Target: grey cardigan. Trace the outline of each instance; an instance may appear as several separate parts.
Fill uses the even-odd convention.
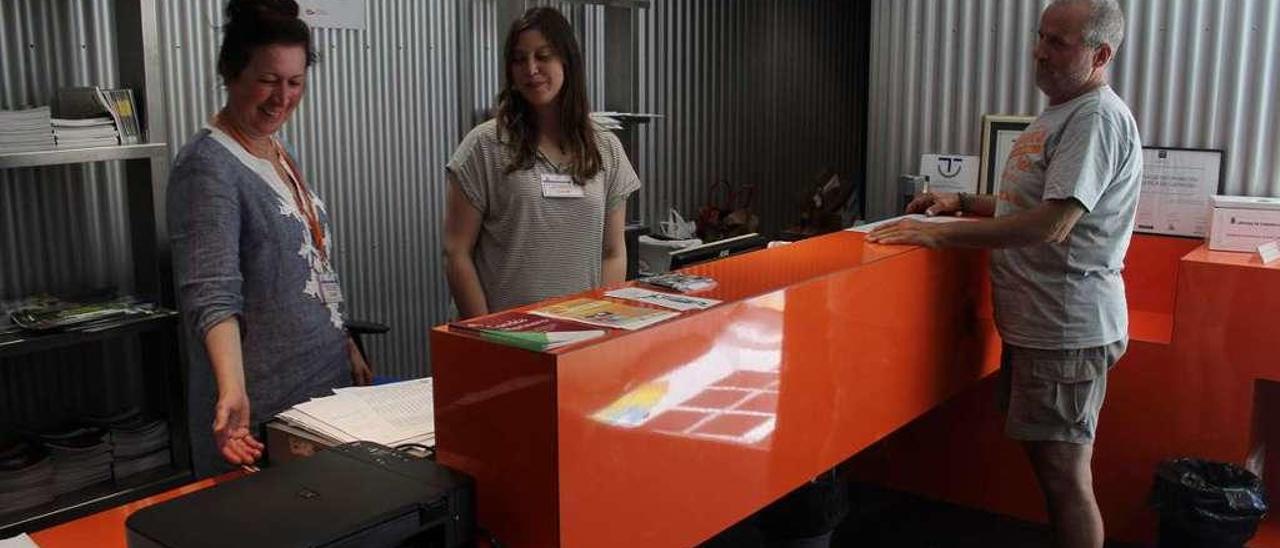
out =
[[[291,192],[268,162],[247,153],[239,144],[217,129],[204,128],[179,152],[170,177],[167,199],[168,220],[180,309],[191,336],[193,373],[211,370],[203,343],[205,335],[215,325],[228,317],[237,316],[242,330],[243,363],[253,425],[259,425],[277,413],[311,397],[329,395],[332,388],[351,384],[342,312],[339,304],[324,304],[320,298],[317,273],[319,260],[305,221],[296,208]],[[327,209],[312,192],[325,233],[327,254],[333,257]]]

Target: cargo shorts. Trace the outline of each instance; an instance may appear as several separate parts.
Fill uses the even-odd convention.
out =
[[[1004,344],[1002,349],[998,396],[1000,406],[1006,416],[1005,432],[1010,438],[1022,441],[1055,441],[1079,444],[1093,444],[1099,415],[1106,393],[1108,372],[1126,351],[1128,340],[1122,339],[1110,344],[1096,347],[1073,349],[1035,349]]]

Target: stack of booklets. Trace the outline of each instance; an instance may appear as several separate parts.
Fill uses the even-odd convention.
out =
[[[60,89],[57,94],[55,109],[59,122],[63,124],[63,130],[72,129],[78,130],[68,134],[69,143],[65,145],[60,142],[58,146],[103,146],[101,145],[73,145],[75,141],[90,139],[100,139],[104,144],[107,138],[107,131],[102,124],[104,119],[109,119],[113,127],[117,132],[115,144],[135,144],[142,141],[141,129],[131,89],[105,89],[98,87],[73,87]],[[70,122],[86,124],[86,126],[70,127],[65,125]]]
[[[169,433],[165,420],[149,419],[140,415],[110,426],[109,439],[112,449],[113,458],[112,469],[114,478],[118,480],[143,472],[167,466],[172,462],[169,447]]]
[[[101,429],[89,427],[78,427],[70,429],[41,435],[42,441],[51,454],[53,465],[53,488],[55,496],[71,493],[102,482],[109,482],[112,478],[112,464],[113,460],[110,444],[105,441],[105,432]]]
[[[19,440],[10,440],[0,444],[0,516],[51,503],[54,499],[53,482],[54,467],[47,451],[39,446]]]
[[[583,323],[540,316],[523,312],[511,311],[458,322],[451,324],[451,328],[473,333],[496,342],[537,351],[549,350],[575,343],[603,336],[605,331]]]
[[[717,285],[716,281],[709,277],[695,275],[676,272],[671,272],[638,279],[640,283],[673,290],[683,293],[695,292],[709,289]]]
[[[112,118],[106,116],[81,119],[72,119],[56,118],[52,119],[53,132],[57,148],[82,148],[106,146],[112,146],[120,144],[120,134]]]
[[[46,106],[21,110],[0,110],[0,153],[8,153],[25,152],[50,149],[55,146],[54,135],[52,129],[50,108]]]
[[[284,422],[318,436],[334,444],[358,441],[370,441],[391,447],[413,444],[434,447],[434,415],[431,377],[388,384],[334,389],[334,395],[312,399],[279,413],[276,417]]]

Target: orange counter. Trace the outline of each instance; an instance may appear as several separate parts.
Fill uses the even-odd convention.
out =
[[[865,244],[862,234],[843,232],[691,268],[720,281],[718,287],[701,295],[726,301],[722,305],[633,332],[620,332],[562,350],[540,353],[504,346],[441,327],[431,333],[439,461],[476,477],[479,522],[509,546],[689,546],[706,539],[893,432],[994,371],[998,349],[987,304],[986,253],[963,250],[936,251]]]
[[[1100,418],[1094,458],[1094,482],[1109,538],[1142,542],[1154,539],[1157,515],[1146,504],[1156,464],[1173,456],[1193,456],[1243,464],[1252,452],[1266,463],[1271,500],[1280,498],[1276,477],[1280,474],[1280,346],[1280,265],[1262,266],[1254,254],[1209,252],[1197,240],[1136,235],[1126,261],[1132,340],[1128,352],[1111,372],[1107,399]],[[1002,436],[1002,418],[995,406],[995,384],[993,379],[956,398],[855,459],[854,471],[859,478],[895,488],[1035,521],[1045,521],[1042,499],[1020,447]],[[1280,546],[1273,523],[1255,539],[1255,546]],[[1264,455],[1256,450],[1269,443],[1271,450]]]

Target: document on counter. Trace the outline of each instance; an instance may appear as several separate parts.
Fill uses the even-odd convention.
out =
[[[865,233],[869,233],[877,228],[903,220],[913,220],[928,223],[945,223],[967,221],[971,221],[975,219],[971,217],[939,216],[929,216],[922,214],[908,214],[871,223],[863,224],[846,229],[846,231]]]
[[[1219,191],[1223,152],[1214,150],[1185,150],[1158,148],[1144,148],[1144,162],[1141,188],[1135,222],[1135,231],[1166,235],[1203,237],[1207,234],[1211,211],[1211,197]]]
[[[24,533],[17,536],[3,539],[0,539],[0,548],[40,548],[27,534]]]
[[[338,442],[364,440],[391,446],[406,443],[420,443],[431,446],[434,442],[434,417],[431,378],[426,378],[382,385],[334,389],[334,396],[316,398],[299,404],[277,415],[282,421]]]
[[[681,311],[698,310],[704,310],[712,307],[722,302],[718,300],[678,294],[667,293],[636,287],[626,287],[605,292],[606,296],[636,301]]]

